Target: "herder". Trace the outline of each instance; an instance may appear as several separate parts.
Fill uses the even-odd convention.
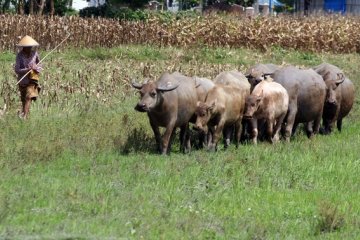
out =
[[[21,96],[22,107],[22,111],[19,117],[25,119],[28,117],[30,109],[31,101],[37,99],[40,89],[38,82],[39,78],[39,74],[42,70],[41,66],[37,65],[40,61],[39,56],[35,48],[35,47],[39,46],[39,43],[29,36],[24,36],[17,45],[21,49],[18,53],[16,57],[15,71],[17,75],[19,80],[24,77],[20,82],[19,83],[19,88]],[[27,74],[25,77],[23,75]]]

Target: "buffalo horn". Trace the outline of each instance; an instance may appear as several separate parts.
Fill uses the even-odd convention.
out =
[[[137,89],[141,89],[143,85],[144,84],[140,84],[134,81],[130,84],[135,88]]]
[[[166,86],[161,86],[163,85],[158,86],[156,89],[160,91],[171,91],[175,89],[179,86],[179,84],[175,85],[169,84],[171,85],[167,84]]]

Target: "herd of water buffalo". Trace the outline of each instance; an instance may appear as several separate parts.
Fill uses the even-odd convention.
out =
[[[244,74],[235,70],[222,72],[212,80],[198,77],[187,77],[178,72],[162,74],[157,81],[150,81],[140,84],[133,81],[132,86],[139,90],[141,99],[134,109],[141,112],[147,112],[152,129],[154,133],[158,149],[163,155],[170,152],[172,139],[175,134],[175,128],[180,127],[180,142],[181,150],[186,152],[191,150],[189,123],[194,123],[193,129],[197,130],[201,144],[211,150],[216,150],[218,142],[223,134],[225,148],[229,145],[233,136],[237,147],[241,139],[248,139],[256,144],[258,139],[266,139],[272,143],[278,141],[281,135],[286,141],[290,141],[290,137],[294,134],[299,123],[304,123],[306,133],[309,138],[318,133],[330,134],[336,122],[338,130],[341,132],[342,120],[351,110],[355,96],[355,89],[353,84],[338,67],[327,63],[325,63],[310,69],[302,69],[292,66],[280,66],[272,64],[258,64],[252,67]],[[162,137],[160,133],[159,127],[166,127]]]

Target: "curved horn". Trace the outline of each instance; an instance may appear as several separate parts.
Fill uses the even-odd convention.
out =
[[[273,73],[264,73],[263,76],[265,78],[268,76],[272,77]]]
[[[134,88],[139,89],[141,89],[143,85],[143,84],[136,83],[134,80],[131,84]]]
[[[161,85],[156,88],[157,90],[166,92],[167,91],[171,91],[177,88],[180,84],[175,85],[169,84],[168,84],[165,86]]]

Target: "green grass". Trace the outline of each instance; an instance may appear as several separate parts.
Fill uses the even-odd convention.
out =
[[[0,238],[15,239],[184,239],[357,239],[360,234],[360,149],[359,96],[350,116],[344,120],[343,132],[325,136],[317,136],[310,140],[300,130],[291,143],[241,145],[238,150],[232,145],[228,150],[211,153],[201,150],[194,150],[188,155],[180,154],[177,141],[170,156],[164,157],[156,154],[154,140],[146,115],[133,110],[139,96],[127,85],[131,79],[149,76],[154,79],[165,70],[179,70],[186,74],[212,77],[222,70],[236,68],[242,70],[257,62],[270,62],[312,66],[327,60],[341,67],[359,89],[359,66],[360,58],[357,54],[347,55],[312,54],[276,49],[265,52],[243,49],[201,49],[154,48],[147,46],[125,46],[113,49],[100,49],[68,50],[52,54],[46,63],[43,77],[44,93],[32,107],[31,118],[25,122],[18,119],[16,114],[19,103],[11,67],[14,57],[11,52],[0,56],[0,62],[5,72],[0,76],[2,97],[10,104],[10,110],[0,122],[2,129],[0,136]],[[69,92],[65,87],[73,87],[75,92]]]

